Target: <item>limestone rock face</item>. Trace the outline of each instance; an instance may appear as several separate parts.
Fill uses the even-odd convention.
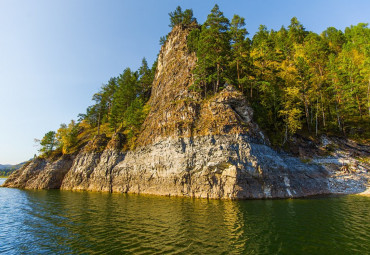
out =
[[[96,137],[88,143],[82,151],[78,154],[71,167],[71,168],[65,177],[61,186],[61,189],[72,190],[108,191],[109,193],[112,189],[112,185],[111,172],[113,168],[119,161],[123,160],[123,154],[119,152],[121,141],[123,139],[118,133],[108,142],[106,136],[102,135]],[[102,149],[106,146],[106,148],[103,152]]]
[[[111,172],[113,168],[118,162],[122,160],[124,156],[122,153],[111,150],[106,150],[102,153],[81,153],[76,157],[70,170],[62,182],[61,189],[70,190],[79,190],[102,191],[110,192],[112,189],[112,177]]]
[[[17,171],[5,182],[4,186],[23,188],[59,188],[67,190],[84,190],[126,193],[139,193],[210,198],[244,199],[251,198],[288,198],[330,193],[329,172],[319,164],[304,163],[299,159],[276,151],[269,147],[269,142],[257,125],[253,121],[253,112],[241,93],[231,86],[226,86],[221,92],[206,100],[202,100],[199,94],[192,91],[190,87],[193,82],[192,72],[196,63],[196,55],[188,52],[186,39],[193,26],[176,26],[170,34],[159,55],[157,69],[149,102],[151,107],[137,140],[138,148],[132,151],[124,152],[120,149],[120,143],[125,139],[117,134],[110,141],[103,135],[94,138],[74,157],[63,157],[54,162],[38,159],[33,160],[30,164]]]
[[[151,194],[185,196],[208,198],[227,198],[232,199],[255,198],[277,198],[300,197],[310,195],[328,193],[326,177],[328,173],[318,165],[308,165],[295,158],[279,154],[266,145],[252,143],[246,135],[211,135],[190,138],[166,139],[136,151],[127,153],[124,159],[112,169],[112,192],[119,192],[144,193]]]
[[[142,146],[150,144],[154,142],[170,136],[191,136],[193,126],[199,110],[199,94],[190,92],[189,87],[192,83],[193,76],[191,72],[194,68],[196,64],[196,58],[195,53],[189,53],[187,46],[187,36],[193,27],[176,26],[168,36],[166,43],[162,47],[158,59],[157,69],[153,83],[150,102],[151,109],[143,125],[142,131],[136,142]]]
[[[29,189],[59,189],[66,173],[68,172],[71,167],[74,158],[67,156],[62,156],[59,160],[52,162],[48,162],[47,160],[38,158],[32,161],[27,165],[26,165],[12,174],[6,181],[3,186],[7,187],[11,187]]]

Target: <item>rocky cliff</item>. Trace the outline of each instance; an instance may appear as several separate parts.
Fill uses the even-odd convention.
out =
[[[305,163],[298,158],[274,150],[269,146],[269,142],[257,125],[253,121],[253,111],[240,93],[231,86],[227,86],[221,92],[206,100],[201,100],[198,94],[189,89],[193,79],[191,71],[195,67],[196,59],[194,54],[188,52],[186,38],[192,28],[177,26],[169,35],[159,54],[157,71],[154,79],[150,101],[151,108],[137,141],[139,145],[137,149],[126,152],[120,151],[120,135],[116,134],[109,143],[104,137],[97,137],[75,156],[65,156],[53,162],[41,159],[37,159],[16,172],[5,182],[4,186],[33,189],[48,189],[57,188],[69,190],[84,190],[129,193],[139,193],[210,198],[244,199],[249,198],[288,198],[322,194],[337,193],[333,185],[336,181],[330,168],[317,162]],[[104,151],[94,150],[95,142],[107,147]]]

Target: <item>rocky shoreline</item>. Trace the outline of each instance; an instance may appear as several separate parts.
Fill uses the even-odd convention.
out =
[[[253,120],[253,111],[243,95],[230,85],[207,100],[200,100],[199,95],[190,89],[193,77],[192,71],[196,62],[196,55],[188,52],[186,39],[189,33],[189,28],[179,26],[174,28],[160,52],[150,99],[150,111],[142,126],[140,133],[136,141],[138,145],[136,149],[129,151],[122,151],[120,134],[114,134],[109,143],[104,135],[97,136],[76,154],[62,156],[58,159],[52,160],[36,158],[10,176],[3,186],[27,189],[55,189],[147,194],[222,199],[252,199],[293,198],[327,194],[350,194],[363,192],[369,188],[369,163],[361,162],[361,158],[370,158],[370,146],[356,144],[338,139],[323,137],[320,144],[324,149],[335,148],[330,156],[321,157],[311,150],[312,144],[305,149],[301,142],[297,142],[296,156],[273,150],[268,139]],[[99,145],[97,150],[92,149]]]
[[[310,163],[304,163],[298,158],[282,153],[276,152],[267,145],[250,142],[248,136],[238,135],[231,136],[214,136],[174,139],[166,139],[133,152],[124,153],[113,148],[108,148],[102,152],[80,152],[76,157],[63,157],[57,161],[51,162],[44,159],[36,159],[9,177],[3,186],[27,189],[50,189],[79,190],[122,193],[151,194],[169,196],[182,196],[217,199],[249,199],[294,198],[330,194],[354,194],[364,192],[369,189],[370,174],[368,165],[360,162],[353,158],[346,158],[352,162],[344,167],[338,156],[316,158]]]

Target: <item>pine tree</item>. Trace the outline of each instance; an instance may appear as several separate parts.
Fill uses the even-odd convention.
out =
[[[127,109],[130,105],[133,100],[137,97],[138,93],[138,75],[136,72],[132,72],[130,68],[126,68],[122,74],[117,78],[118,87],[113,97],[113,101],[111,115],[109,120],[111,127],[115,130],[121,125],[123,124],[124,114]]]
[[[199,36],[199,40],[197,52],[198,64],[195,70],[197,83],[204,85],[206,91],[209,83],[213,88],[213,92],[216,93],[220,87],[220,84],[225,81],[225,77],[228,63],[228,57],[230,50],[230,34],[228,33],[229,25],[229,21],[219,9],[218,5],[216,4],[208,16],[206,21],[203,25]]]
[[[303,25],[300,23],[296,17],[293,17],[289,26],[288,27],[288,35],[290,40],[294,43],[302,44],[304,40],[305,37],[308,33],[305,29]]]
[[[170,12],[169,14],[170,18],[170,25],[168,25],[172,28],[179,24],[186,25],[191,24],[191,23],[196,21],[194,17],[193,18],[193,13],[192,9],[187,9],[183,12],[181,7],[179,6],[177,6],[174,12]]]
[[[63,154],[67,154],[71,152],[72,148],[78,143],[77,137],[79,132],[79,125],[74,120],[70,120],[72,121],[67,125],[62,123],[56,134],[56,137],[58,141],[58,144],[62,149]]]
[[[301,129],[301,120],[300,122],[302,112],[301,111],[300,106],[299,108],[300,102],[299,89],[296,87],[288,87],[284,89],[284,98],[282,103],[283,105],[283,109],[278,112],[283,116],[284,123],[286,128],[285,127],[285,131],[284,144],[288,139],[288,135],[290,135],[295,134],[297,130]]]
[[[56,135],[55,131],[48,131],[41,140],[40,142],[41,148],[39,151],[47,154],[54,150],[58,143],[57,142]]]
[[[344,87],[341,86],[342,75],[339,69],[339,65],[338,60],[334,54],[329,54],[329,61],[327,65],[328,73],[328,92],[332,94],[331,102],[334,106],[334,110],[336,118],[336,122],[339,130],[344,133],[345,132],[344,127],[345,122],[344,113],[345,113],[344,108],[345,104],[343,103],[344,97],[343,95],[344,91]]]
[[[248,70],[250,70],[250,57],[249,59],[250,53],[250,41],[246,36],[248,33],[246,29],[244,28],[245,24],[245,19],[235,14],[230,25],[231,47],[232,59],[230,62],[231,67],[236,69],[236,83],[241,91],[244,92],[244,86],[248,79],[247,74]]]
[[[343,45],[345,42],[345,38],[343,32],[333,27],[328,27],[322,34],[322,36],[328,45],[331,54],[332,53],[336,55],[336,56],[341,52]]]
[[[149,99],[151,91],[151,88],[154,77],[155,69],[154,71],[148,67],[148,64],[145,58],[143,58],[142,61],[142,63],[138,71],[139,77],[139,90],[140,96],[145,103],[148,99]]]
[[[182,8],[179,6],[177,6],[175,10],[176,11],[174,11],[170,13],[169,12],[170,20],[170,25],[168,26],[172,27],[177,26],[175,25],[181,24],[182,20]]]
[[[303,50],[312,74],[311,82],[313,87],[310,97],[313,104],[315,104],[315,134],[318,135],[319,128],[319,120],[321,115],[322,124],[326,128],[326,114],[325,114],[327,106],[326,83],[326,64],[328,61],[328,47],[324,40],[318,35],[314,33],[310,33],[304,40],[304,45]]]

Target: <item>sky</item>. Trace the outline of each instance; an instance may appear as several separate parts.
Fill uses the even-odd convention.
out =
[[[252,37],[260,24],[266,25],[268,29],[278,30],[283,24],[286,28],[295,15],[307,30],[319,33],[331,26],[344,30],[347,26],[370,22],[370,0],[313,0],[309,1],[287,0],[266,0],[262,1],[242,0],[215,1],[197,0],[129,0],[52,0],[0,0],[0,164],[15,164],[32,158],[37,152],[38,148],[34,142],[35,138],[41,139],[46,132],[58,129],[61,123],[68,123],[80,113],[84,113],[87,107],[92,104],[91,98],[109,78],[117,76],[127,67],[137,70],[144,56],[151,65],[160,51],[159,38],[170,32],[168,13],[172,11],[179,5],[184,9],[191,8],[199,23],[203,23],[213,6],[217,3],[225,16],[231,19],[235,13],[246,19],[246,27]]]

